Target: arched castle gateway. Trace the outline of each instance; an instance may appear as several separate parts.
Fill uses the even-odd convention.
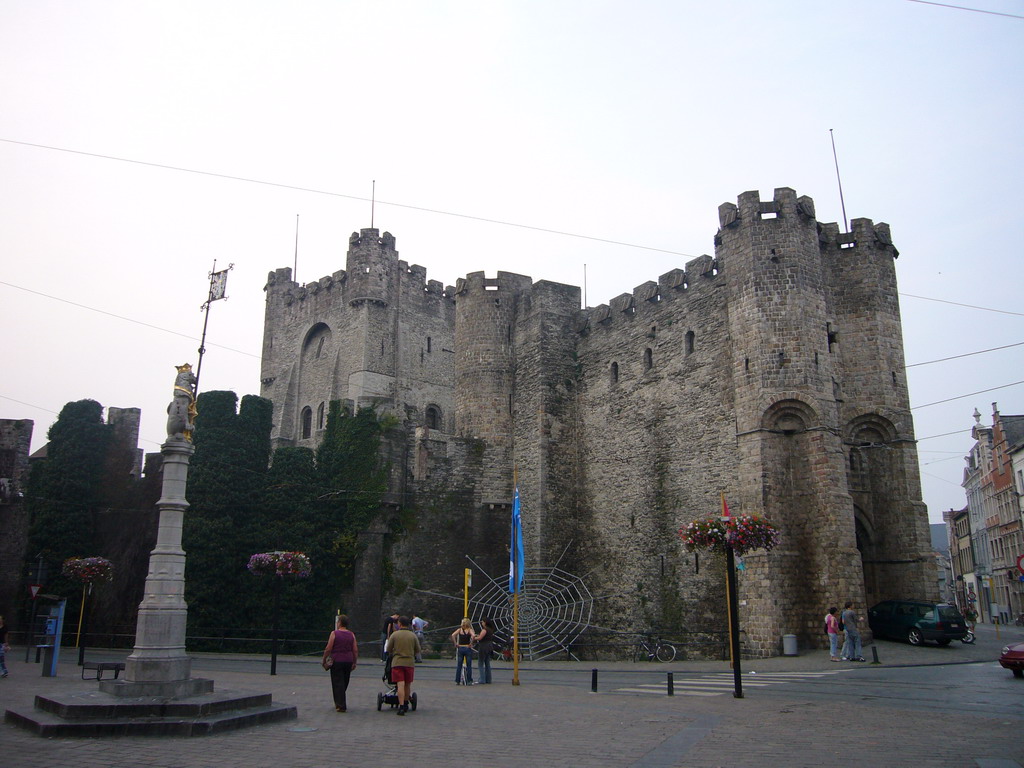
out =
[[[274,402],[274,445],[317,445],[328,402],[376,406],[396,414],[405,428],[385,446],[393,469],[388,509],[404,508],[405,534],[386,537],[384,524],[365,532],[362,565],[347,606],[363,626],[374,626],[382,608],[410,606],[437,619],[462,609],[405,587],[459,595],[466,554],[494,575],[507,571],[508,518],[514,464],[518,472],[528,565],[554,565],[583,575],[596,596],[594,623],[620,629],[653,626],[719,631],[725,623],[722,565],[684,551],[675,532],[692,519],[715,513],[723,490],[735,512],[765,514],[783,530],[782,544],[773,552],[749,555],[739,582],[747,647],[759,656],[778,653],[781,634],[798,634],[806,644],[820,644],[823,609],[851,598],[861,607],[889,597],[933,597],[936,590],[906,382],[892,242],[887,225],[855,218],[849,235],[816,220],[813,201],[783,187],[767,202],[751,191],[720,207],[714,257],[705,255],[594,308],[580,309],[580,288],[509,273],[470,273],[453,287],[426,280],[426,269],[399,260],[393,235],[368,228],[351,235],[346,270],[300,287],[283,268],[268,277],[261,394]],[[382,563],[387,564],[393,594],[382,594]]]

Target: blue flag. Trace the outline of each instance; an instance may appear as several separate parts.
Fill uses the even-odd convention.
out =
[[[516,485],[513,502],[511,526],[510,555],[509,593],[519,593],[522,589],[525,567],[525,563],[522,534],[519,491]]]

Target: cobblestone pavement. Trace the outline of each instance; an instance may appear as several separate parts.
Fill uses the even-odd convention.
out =
[[[298,706],[298,720],[205,737],[41,738],[7,724],[0,726],[0,759],[6,768],[157,766],[163,768],[295,766],[439,765],[443,763],[500,768],[541,765],[646,768],[677,766],[774,768],[853,763],[873,767],[917,765],[963,768],[1018,768],[1024,764],[1024,719],[979,717],[968,713],[940,713],[897,708],[845,698],[827,707],[775,686],[745,688],[745,698],[631,695],[591,692],[587,674],[582,685],[556,684],[546,671],[571,666],[556,662],[524,664],[520,686],[511,686],[508,669],[498,669],[494,686],[457,687],[450,681],[419,679],[415,685],[420,707],[402,719],[387,707],[378,713],[375,696],[382,688],[379,663],[366,662],[351,681],[348,713],[334,712],[327,675],[284,673],[271,677],[265,671],[195,673],[214,678],[218,690],[270,691],[275,701]],[[96,691],[96,682],[81,680],[73,658],[64,660],[57,678],[45,678],[15,650],[7,656],[12,675],[0,681],[1,708],[31,710],[34,695]],[[977,647],[915,648],[893,643],[879,643],[879,654],[889,666],[993,660],[992,649],[1008,640],[982,636]],[[744,675],[836,669],[824,653],[813,651],[794,657],[744,662]],[[722,662],[686,662],[674,664],[678,674],[727,671]],[[590,666],[617,672],[658,666],[583,662],[570,667],[585,673]]]

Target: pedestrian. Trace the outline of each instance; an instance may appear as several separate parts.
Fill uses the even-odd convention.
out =
[[[381,632],[381,662],[386,661],[387,656],[386,647],[387,641],[395,629],[397,629],[397,621],[400,615],[396,612],[386,617]]]
[[[6,666],[5,659],[6,652],[10,650],[6,639],[8,630],[5,624],[4,617],[0,614],[0,678],[4,678],[8,677],[8,670]]]
[[[858,627],[858,616],[854,610],[852,601],[846,601],[841,617],[841,623],[846,635],[841,655],[844,660],[860,662],[867,661],[862,655],[861,636]]]
[[[828,638],[830,646],[830,661],[835,662],[839,662],[838,648],[839,626],[837,617],[838,609],[835,605],[828,609],[828,612],[825,617],[825,628]]]
[[[964,614],[965,620],[969,629],[973,632],[975,629],[977,618],[977,613],[973,606],[969,605]]]
[[[478,655],[478,676],[480,684],[492,684],[491,665],[491,658],[494,647],[494,628],[489,618],[482,618],[480,622],[480,632],[475,635]]]
[[[423,648],[425,643],[424,630],[429,625],[428,621],[414,614],[411,621],[411,629],[417,637],[420,642],[421,649]],[[422,649],[421,652],[416,658],[416,663],[422,662]]]
[[[457,662],[455,680],[457,685],[463,682],[467,685],[473,685],[472,670],[472,658],[474,635],[472,624],[468,618],[464,618],[460,626],[452,633],[451,638],[456,647],[456,658]],[[464,679],[463,676],[463,663],[464,665]]]
[[[410,619],[404,615],[398,618],[398,627],[390,636],[386,644],[386,652],[392,655],[392,682],[396,684],[399,703],[397,714],[403,717],[409,709],[409,702],[414,675],[415,658],[421,652],[420,643],[415,633],[410,630]]]
[[[355,635],[348,628],[348,618],[344,613],[336,617],[336,629],[331,633],[324,651],[322,663],[330,672],[333,698],[337,712],[347,712],[346,693],[352,671],[356,668],[358,660],[358,646]]]

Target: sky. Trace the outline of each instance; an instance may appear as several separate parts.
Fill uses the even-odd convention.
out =
[[[585,287],[593,307],[714,249],[718,205],[753,189],[769,200],[778,186],[812,197],[822,223],[859,217],[890,223],[895,243],[906,356],[925,500],[932,523],[967,503],[960,484],[976,407],[989,425],[994,401],[1004,415],[1024,412],[1024,312],[1020,289],[1024,231],[1019,182],[1024,164],[1024,1],[978,0],[967,4],[985,13],[911,0],[792,0],[786,3],[592,0],[199,2],[0,0],[0,328],[5,329],[0,380],[0,418],[34,420],[33,451],[45,444],[47,430],[65,403],[89,397],[106,406],[142,408],[141,448],[154,453],[163,441],[176,364],[196,361],[210,270],[232,265],[225,300],[212,304],[200,388],[258,394],[265,283],[270,270],[295,266],[302,284],[344,268],[349,233],[372,225],[395,235],[400,257],[447,285],[471,271],[511,272]]]

